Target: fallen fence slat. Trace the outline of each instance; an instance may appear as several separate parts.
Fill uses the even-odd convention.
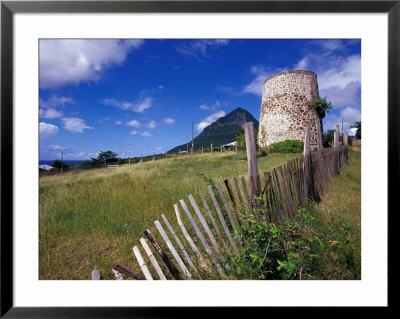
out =
[[[168,247],[173,256],[177,262],[179,266],[188,278],[191,278],[191,274],[190,273],[184,264],[183,261],[172,244],[168,236],[165,232],[161,224],[158,220],[154,221],[154,222],[157,228]]]
[[[147,280],[153,280],[153,279],[149,270],[142,256],[138,247],[134,245],[133,250],[140,267],[141,268],[144,275]]]
[[[235,252],[239,252],[236,243],[233,238],[229,229],[223,216],[219,206],[212,188],[210,184],[208,187],[209,192],[213,202],[215,208],[219,217],[220,221],[227,236],[231,244],[231,245],[235,251]]]
[[[177,235],[170,224],[168,220],[164,214],[161,215],[161,216],[168,229],[175,240],[178,246],[181,250],[186,260],[192,269],[196,272],[197,272],[197,270],[185,248]]]
[[[120,273],[124,274],[137,280],[145,280],[145,278],[136,272],[126,266],[123,265],[119,263],[116,263],[116,264],[113,269],[114,269]]]
[[[122,277],[121,273],[114,269],[112,269],[113,272],[117,280],[124,280],[123,275]]]
[[[198,217],[209,238],[213,245],[214,249],[218,252],[220,252],[219,247],[209,227],[200,210],[192,195],[190,194],[188,197],[188,198]]]
[[[192,215],[189,210],[184,200],[180,200],[181,205],[190,221],[196,233],[207,253],[209,254],[212,261],[220,272],[222,269],[217,260],[213,254],[210,247],[205,239],[198,226]]]
[[[161,280],[167,280],[167,279],[161,269],[149,246],[147,244],[144,238],[142,236],[139,240],[143,247],[153,266],[156,272],[160,279]]]
[[[158,253],[163,260],[170,272],[173,277],[177,280],[181,280],[181,278],[178,271],[175,266],[168,257],[163,250],[149,229],[146,229],[144,233]]]
[[[214,229],[219,239],[222,243],[224,247],[228,254],[231,254],[229,249],[221,233],[217,224],[216,223],[214,218],[208,205],[205,197],[203,193],[201,192],[199,192],[203,203],[203,205],[210,219]]]

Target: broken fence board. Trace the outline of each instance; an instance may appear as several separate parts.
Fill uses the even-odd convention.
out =
[[[214,255],[211,249],[200,230],[197,224],[189,210],[184,200],[180,200],[181,205],[190,221],[196,233],[207,253],[209,254],[212,261],[220,272],[222,269]]]
[[[219,239],[222,243],[224,247],[228,254],[232,254],[231,253],[220,231],[218,225],[217,225],[210,209],[208,205],[205,197],[203,193],[201,192],[199,192],[201,198],[203,203],[203,205],[210,219],[214,229]]]
[[[192,269],[197,272],[197,270],[194,264],[186,250],[184,246],[175,232],[164,214],[161,215],[161,216],[168,229],[175,240],[178,246],[181,250],[186,260]]]
[[[190,194],[188,197],[189,200],[199,219],[204,229],[210,240],[211,241],[214,248],[217,252],[220,252],[219,247],[209,227],[200,210],[192,195]]]
[[[167,280],[167,279],[161,269],[156,259],[147,243],[143,237],[142,236],[139,240],[146,253],[149,258],[151,263],[152,263],[153,267],[155,270],[161,281],[162,280]]]
[[[141,269],[144,275],[147,280],[153,280],[153,279],[149,270],[142,256],[138,247],[134,245],[133,250],[135,255]]]
[[[166,254],[149,229],[145,229],[144,233],[151,243],[166,265],[169,270],[171,274],[176,280],[180,280],[181,278],[179,272],[175,266]]]
[[[246,198],[250,214],[253,214],[252,203],[250,199],[246,183],[244,176],[241,176],[241,182],[243,190],[244,193]]]
[[[185,265],[183,261],[179,255],[176,250],[165,231],[162,226],[160,222],[157,220],[154,222],[156,226],[162,237],[167,245],[168,248],[177,262],[179,266],[184,273],[188,278],[191,278],[191,275],[189,271]]]
[[[281,165],[278,168],[279,176],[281,184],[282,184],[283,192],[286,202],[288,210],[289,216],[291,218],[293,218],[295,213],[294,214],[294,209],[289,194],[285,178],[284,172]]]
[[[233,192],[229,183],[229,180],[225,178],[224,183],[228,191],[229,196],[232,203],[232,205],[234,209],[237,219],[240,225],[244,224],[243,223],[241,219],[239,210],[237,206],[236,201],[234,197]]]
[[[121,273],[114,269],[112,269],[113,272],[117,280],[124,280],[124,279]]]
[[[137,280],[145,280],[145,278],[136,272],[124,265],[119,263],[116,263],[116,264],[113,269],[114,269],[121,273],[133,278]]]
[[[235,252],[239,252],[235,241],[232,236],[230,231],[223,216],[219,206],[212,188],[210,184],[208,187],[209,192],[213,202],[214,206],[216,210],[221,223],[226,234],[229,240],[231,245],[235,251]]]
[[[243,209],[245,208],[243,200],[240,189],[237,177],[234,177],[234,183],[238,196],[240,203]]]
[[[174,204],[174,208],[176,215],[178,223],[184,236],[189,244],[189,245],[195,253],[198,259],[200,260],[204,260],[202,255],[200,251],[191,238],[184,225],[181,218],[180,213],[178,206],[179,205]]]
[[[219,192],[220,196],[226,211],[228,215],[228,217],[234,230],[238,227],[237,226],[232,214],[229,207],[228,203],[224,194],[221,186],[219,182],[217,184],[217,188]]]

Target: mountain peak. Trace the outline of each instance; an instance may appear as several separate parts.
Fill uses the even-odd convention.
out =
[[[215,147],[235,141],[238,130],[241,129],[243,124],[247,122],[253,122],[256,129],[259,127],[259,122],[246,110],[240,107],[238,107],[224,116],[225,117],[221,117],[203,129],[203,130],[198,136],[194,138],[194,145],[196,150],[201,149],[202,146],[208,148],[212,143]],[[168,151],[168,153],[173,153],[179,150],[186,150],[186,144],[183,144]]]

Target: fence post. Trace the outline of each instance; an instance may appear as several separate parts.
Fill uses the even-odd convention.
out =
[[[334,136],[334,151],[335,169],[335,174],[339,174],[339,169],[340,165],[339,158],[340,153],[339,150],[339,125],[336,125],[336,128]]]
[[[322,136],[321,132],[320,119],[318,118],[315,120],[316,124],[317,132],[317,136],[318,150],[321,151],[323,147],[322,146]]]
[[[343,139],[343,145],[348,145],[348,132],[344,132]]]
[[[210,147],[211,153],[213,152],[213,145],[212,143]]]
[[[304,156],[303,165],[303,177],[304,191],[304,195],[305,199],[309,199],[309,185],[308,181],[309,177],[309,154],[310,134],[310,122],[307,121],[306,124],[304,142],[303,158]]]
[[[203,154],[203,145],[202,147],[202,156]]]
[[[249,179],[254,179],[254,187],[250,182],[251,191],[250,189],[251,194],[251,198],[253,198],[255,194],[259,194],[261,190],[257,181],[259,177],[258,170],[257,158],[256,145],[254,134],[254,126],[253,122],[247,122],[243,125],[245,132],[245,137],[247,157],[248,167],[248,171]]]

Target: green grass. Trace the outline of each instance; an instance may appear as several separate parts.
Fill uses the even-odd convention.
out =
[[[234,153],[227,152],[175,158],[124,166],[117,169],[97,169],[85,171],[75,174],[70,173],[62,175],[41,177],[39,188],[40,212],[39,279],[90,279],[90,273],[95,268],[100,268],[105,279],[113,279],[112,267],[119,262],[139,272],[140,270],[132,251],[133,245],[140,245],[138,240],[146,228],[150,228],[154,235],[158,235],[153,223],[164,213],[177,231],[173,206],[182,198],[188,203],[187,196],[192,193],[200,204],[198,193],[202,191],[206,194],[210,179],[216,182],[222,182],[225,178],[239,177],[247,174],[246,154],[242,152]],[[266,157],[259,158],[258,164],[260,173],[270,170],[295,157],[300,154],[272,154]]]

